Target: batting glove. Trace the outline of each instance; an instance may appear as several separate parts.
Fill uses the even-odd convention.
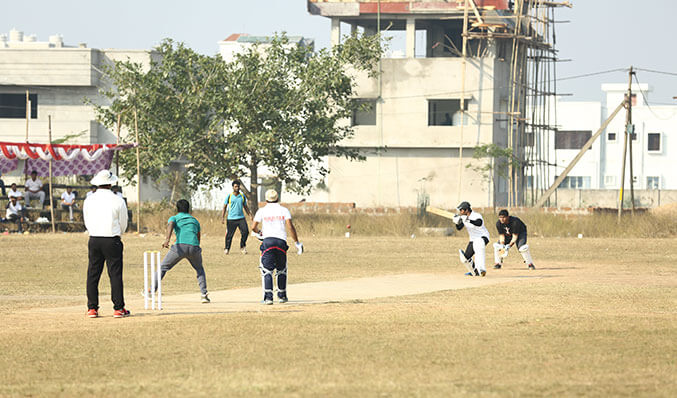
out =
[[[452,219],[453,223],[456,224],[460,224],[461,220],[461,216],[459,215],[454,215]]]
[[[302,243],[300,242],[296,242],[295,245],[297,249],[297,254],[300,255],[304,252],[304,247]]]
[[[263,240],[263,237],[261,233],[257,233],[253,231],[252,230],[251,235],[261,241]]]

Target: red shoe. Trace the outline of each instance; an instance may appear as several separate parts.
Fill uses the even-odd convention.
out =
[[[87,316],[90,318],[97,318],[98,316],[98,310],[96,309],[89,309],[87,313]]]
[[[125,317],[130,316],[130,312],[127,310],[123,308],[124,309],[116,310],[114,312],[113,317],[116,318],[121,318]]]

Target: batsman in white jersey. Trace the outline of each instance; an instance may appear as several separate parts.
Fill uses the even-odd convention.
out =
[[[261,272],[264,297],[263,303],[267,305],[273,305],[273,272],[276,271],[277,275],[278,301],[285,304],[288,300],[286,290],[287,280],[287,258],[286,253],[288,249],[287,240],[287,227],[293,239],[299,255],[303,253],[303,245],[298,239],[296,230],[292,222],[289,210],[278,203],[278,193],[272,189],[265,192],[266,205],[257,211],[254,217],[252,227],[252,235],[262,240],[260,263],[259,267]]]
[[[465,251],[459,250],[460,259],[469,271],[466,275],[471,276],[480,276],[484,277],[486,274],[486,246],[489,242],[490,237],[481,214],[472,211],[470,204],[464,201],[457,208],[460,214],[453,217],[457,230],[461,230],[464,226],[468,232],[470,240]]]

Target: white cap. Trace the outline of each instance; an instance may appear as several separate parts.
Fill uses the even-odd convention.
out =
[[[99,186],[108,185],[112,185],[118,181],[118,177],[108,170],[102,170],[94,176],[90,182],[92,185]]]
[[[273,189],[268,189],[265,194],[265,198],[267,202],[276,202],[278,199],[278,192]]]

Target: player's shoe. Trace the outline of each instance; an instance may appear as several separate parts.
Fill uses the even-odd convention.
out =
[[[224,254],[227,255],[229,254],[230,250],[228,249],[224,249]]]
[[[486,271],[482,270],[484,271],[480,271],[480,276],[483,277],[486,275]]]
[[[203,294],[205,295],[201,295],[201,302],[202,304],[206,304],[211,302],[208,296],[208,294]]]
[[[268,299],[264,299],[263,302],[264,305],[273,305],[273,300],[269,298]]]
[[[474,276],[474,274],[470,272],[468,272],[463,275],[467,276]]]
[[[113,316],[115,318],[121,318],[130,316],[130,312],[127,310],[123,308],[124,309],[115,310]]]
[[[89,309],[87,313],[87,316],[90,318],[97,318],[98,316],[98,310],[96,309]]]
[[[531,270],[535,270],[535,267],[533,263],[532,263],[528,265],[528,269]]]
[[[286,294],[278,294],[278,299],[280,303],[286,303],[288,302],[288,298],[287,298]]]
[[[246,247],[242,247],[244,248],[241,248],[241,252],[244,256],[245,255],[248,253]]]
[[[494,269],[501,269],[502,265],[500,263],[496,263],[494,266]]]

